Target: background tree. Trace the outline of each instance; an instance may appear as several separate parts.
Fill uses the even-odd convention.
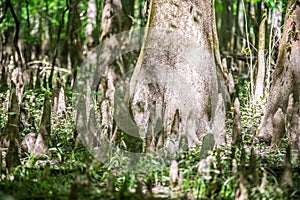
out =
[[[291,143],[295,149],[296,145],[299,150],[299,109],[299,86],[300,88],[299,78],[300,74],[299,67],[300,62],[299,57],[300,47],[298,30],[300,30],[300,1],[290,1],[287,8],[284,26],[284,30],[280,44],[278,57],[275,71],[272,77],[272,83],[265,113],[260,126],[259,137],[263,140],[270,140],[272,137],[273,143],[277,143],[280,138],[286,133],[289,138]],[[284,123],[285,120],[285,126],[280,124]]]

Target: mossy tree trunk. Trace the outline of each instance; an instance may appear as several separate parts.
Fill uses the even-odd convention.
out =
[[[300,38],[299,34],[300,26],[300,0],[296,1],[289,1],[284,26],[284,30],[279,49],[279,53],[274,74],[273,73],[271,89],[266,107],[258,135],[262,141],[272,141],[272,143],[276,144],[280,138],[286,133],[289,138],[291,143],[294,148],[299,146],[300,121],[299,110],[300,74]],[[281,124],[285,122],[285,126]]]

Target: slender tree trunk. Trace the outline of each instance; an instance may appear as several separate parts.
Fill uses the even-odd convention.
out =
[[[62,52],[62,56],[68,56],[68,64],[69,70],[72,70],[72,76],[71,85],[73,85],[73,83],[77,75],[78,67],[82,64],[83,58],[83,42],[81,36],[81,21],[79,16],[81,11],[80,6],[80,0],[70,0],[69,6],[68,25],[67,23],[68,29],[68,34],[69,38],[68,43],[68,51],[67,55],[63,53]],[[63,22],[63,17],[62,20]]]
[[[92,27],[96,24],[96,20],[97,12],[96,4],[95,0],[90,0],[88,1],[87,12],[87,24],[85,32],[87,36],[87,46],[88,48],[92,46],[94,44],[93,37],[94,27]]]
[[[275,63],[278,55],[279,43],[281,36],[282,32],[281,28],[282,26],[283,16],[282,9],[283,3],[278,1],[278,5],[276,9],[270,10],[269,11],[269,27],[271,27],[268,34],[266,35],[270,35],[270,37],[268,43],[268,52],[269,52],[267,60],[267,70],[266,89],[267,93],[270,89],[271,81],[271,74],[273,71],[275,67]]]
[[[15,83],[11,80],[11,85],[9,101],[8,115],[8,119],[3,135],[1,135],[1,146],[6,147],[8,148],[6,158],[6,166],[7,168],[14,167],[20,164],[20,160],[19,156],[20,152],[20,137],[19,133],[20,115],[20,109],[17,97],[16,91],[16,87]]]
[[[258,45],[258,70],[256,78],[255,91],[255,95],[254,104],[258,103],[264,96],[265,80],[265,74],[266,70],[265,61],[265,53],[264,55],[265,47],[265,26],[267,18],[267,14],[265,10],[265,15],[264,15],[261,23],[259,29],[259,33],[258,40],[259,38]]]

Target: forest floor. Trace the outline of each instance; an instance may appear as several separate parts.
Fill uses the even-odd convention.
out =
[[[298,154],[291,152],[292,159],[287,159],[288,142],[286,138],[282,138],[281,146],[270,146],[257,142],[254,135],[261,117],[256,115],[243,101],[241,107],[243,142],[238,146],[234,147],[230,145],[213,150],[208,153],[208,157],[201,155],[201,147],[178,153],[174,159],[178,162],[176,182],[171,182],[170,177],[170,168],[171,160],[157,155],[148,156],[136,161],[134,168],[122,154],[114,154],[107,158],[105,162],[98,162],[79,140],[74,139],[75,128],[72,115],[72,107],[67,107],[65,113],[61,115],[52,114],[52,121],[51,137],[55,145],[49,149],[49,154],[36,159],[32,154],[21,152],[21,165],[9,170],[2,164],[0,168],[0,199],[81,199],[300,199],[300,172]],[[37,128],[41,119],[44,95],[44,90],[26,90],[24,97],[24,107],[25,113],[29,113]],[[5,106],[0,106],[0,130],[3,131],[7,118],[7,110]],[[232,125],[232,115],[231,110],[228,114],[227,127],[228,137],[231,137]],[[24,127],[20,134],[23,139],[26,134],[36,130]],[[7,91],[0,94],[0,102],[7,102]],[[1,148],[1,163],[4,163],[6,149]],[[29,101],[33,95],[36,99],[31,105]]]

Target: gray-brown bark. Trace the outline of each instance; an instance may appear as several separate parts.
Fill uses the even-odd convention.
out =
[[[101,52],[97,51],[97,65],[103,67],[102,72],[100,75],[101,77],[96,80],[99,85],[97,91],[101,95],[97,97],[97,101],[101,114],[100,119],[104,134],[109,140],[112,136],[113,132],[113,118],[114,96],[115,86],[114,84],[115,78],[120,76],[120,71],[123,71],[123,67],[121,63],[120,59],[116,59],[117,61],[112,64],[107,62],[107,60],[113,61],[115,57],[113,56],[119,55],[120,44],[118,40],[113,40],[113,42],[107,42],[114,34],[118,34],[121,30],[121,23],[122,5],[120,0],[115,0],[111,1],[107,0],[104,3],[102,14],[101,32],[100,40],[105,47],[105,52]],[[108,54],[105,58],[100,54]],[[87,102],[87,106],[88,104],[91,102]]]
[[[66,108],[66,99],[65,92],[63,84],[63,80],[59,78],[57,78],[55,87],[54,87],[52,95],[52,112],[54,112],[58,114],[61,114],[65,112]]]
[[[6,158],[5,157],[6,163],[6,167],[11,168],[9,167],[14,167],[20,164],[19,152],[20,148],[19,135],[20,113],[20,110],[16,94],[16,88],[15,84],[11,81],[11,88],[9,102],[10,100],[8,111],[8,119],[3,135],[1,135],[1,146],[4,147],[6,146],[8,148]]]
[[[102,94],[98,99],[101,115],[102,127],[104,128],[109,141],[114,142],[120,138],[120,134],[116,134],[118,124],[114,125],[115,116],[121,116],[127,120],[128,116],[124,116],[122,112],[128,109],[114,107],[116,104],[120,105],[124,105],[124,103],[129,101],[123,98],[115,100],[115,96],[119,95],[114,91],[118,91],[120,85],[125,85],[126,83],[122,84],[122,78],[129,69],[133,62],[129,54],[125,55],[121,55],[121,48],[127,48],[126,46],[128,41],[126,37],[130,37],[129,33],[124,31],[129,31],[132,25],[131,16],[133,15],[134,1],[130,0],[123,1],[119,0],[114,0],[112,1],[106,0],[103,8],[101,30],[102,28],[102,33],[100,37],[101,42],[106,46],[105,51],[109,52],[108,60],[114,61],[111,63],[106,63],[110,65],[103,71],[100,81],[98,92]],[[134,150],[139,148],[139,139],[129,134],[124,136],[124,141],[128,150]],[[104,55],[99,55],[102,59]],[[100,60],[98,62],[100,63],[104,60]],[[117,101],[119,100],[123,103]]]
[[[241,118],[240,107],[240,103],[238,98],[236,98],[234,102],[234,112],[233,119],[234,119],[233,123],[232,144],[235,145],[239,145],[242,140],[241,129],[242,131]]]
[[[178,164],[176,160],[173,160],[171,163],[170,169],[169,171],[169,175],[170,181],[169,185],[172,187],[176,185],[178,181],[179,170],[178,169]]]
[[[63,11],[61,21],[61,25],[60,26],[62,27],[64,23],[64,16],[67,10],[68,11],[69,11],[67,27],[67,31],[66,34],[68,35],[68,39],[64,45],[64,49],[65,48],[62,52],[62,56],[66,58],[67,58],[68,69],[72,71],[71,82],[73,85],[73,82],[77,75],[78,67],[82,64],[83,58],[83,38],[79,35],[81,35],[81,29],[80,31],[81,24],[80,15],[81,10],[80,5],[80,0],[72,0],[69,4],[68,10],[66,9]],[[58,36],[57,43],[57,47],[59,42],[60,36],[60,28],[58,31],[57,38]],[[55,60],[53,60],[52,64],[54,67],[55,63]],[[55,48],[55,53],[56,53],[57,48],[56,50]],[[55,54],[54,56],[55,59]]]
[[[150,28],[146,34],[146,39],[131,81],[130,90],[132,102],[133,115],[143,137],[157,137],[157,141],[164,141],[168,149],[177,150],[182,144],[183,138],[187,138],[188,146],[191,147],[200,143],[201,136],[211,129],[210,122],[214,123],[213,130],[219,130],[218,124],[224,124],[221,122],[215,123],[213,121],[218,100],[217,79],[214,48],[217,43],[215,34],[213,1],[209,0],[180,1],[178,0],[153,0],[148,21]],[[172,125],[176,124],[176,120],[180,122],[176,132],[180,133],[175,135],[172,129]],[[224,105],[219,105],[219,110],[223,110]],[[219,104],[223,104],[222,100]],[[224,142],[219,141],[220,144]]]
[[[264,96],[264,92],[265,76],[266,67],[265,64],[265,57],[264,53],[265,47],[265,26],[267,18],[266,9],[261,23],[259,27],[258,46],[258,69],[256,78],[255,91],[255,95],[254,104],[258,103]]]
[[[42,116],[40,124],[39,131],[37,138],[36,137],[34,152],[35,156],[41,156],[44,154],[48,153],[48,149],[51,144],[51,139],[50,135],[51,129],[51,103],[50,98],[48,93],[45,93],[44,103],[44,107]]]
[[[282,125],[277,123],[282,123],[282,120],[277,120],[279,115],[276,111],[280,113],[280,109],[286,117],[285,125],[287,128],[286,132],[294,149],[298,141],[300,129],[299,124],[299,99],[300,77],[300,37],[298,33],[300,29],[300,0],[295,1],[289,1],[284,27],[284,32],[281,40],[277,62],[275,71],[273,75],[273,80],[269,97],[265,112],[258,135],[261,140],[266,140],[270,141],[272,136],[276,140],[278,140],[277,131]]]
[[[90,0],[88,1],[87,12],[87,24],[85,32],[88,38],[87,37],[88,43],[87,41],[87,46],[90,47],[94,44],[95,41],[92,40],[94,39],[93,37],[94,27],[93,27],[96,23],[97,12],[97,8],[95,0]]]

